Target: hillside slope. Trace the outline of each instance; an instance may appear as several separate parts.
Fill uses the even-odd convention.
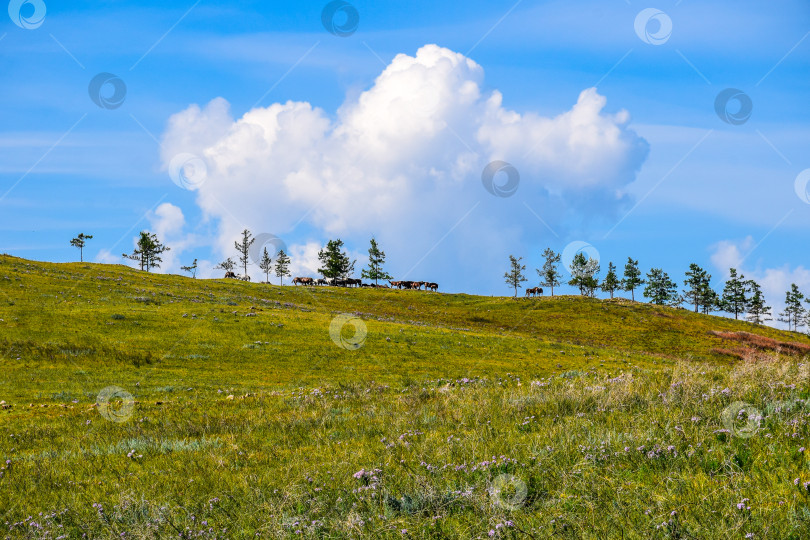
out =
[[[729,344],[709,331],[748,331],[777,340],[810,343],[806,336],[684,310],[619,300],[610,301],[567,296],[535,299],[492,297],[391,290],[292,287],[223,280],[194,280],[178,276],[146,274],[123,266],[37,263],[3,255],[0,259],[0,339],[7,350],[5,376],[12,377],[14,368],[29,369],[55,360],[107,365],[115,370],[147,361],[150,368],[202,372],[226,365],[240,374],[231,384],[293,384],[365,379],[384,381],[404,377],[467,377],[506,373],[536,376],[601,365],[614,370],[636,363],[669,362],[679,359],[730,361],[730,357],[712,352]],[[365,323],[366,339],[357,350],[343,350],[330,338],[330,324],[341,313],[351,314]],[[351,336],[351,324],[343,332]]]
[[[806,336],[680,310],[629,302],[563,297],[518,300],[410,291],[290,287],[145,274],[122,266],[40,263],[0,255],[0,535],[15,538],[414,538],[805,538],[810,514],[810,365],[802,353],[810,342]],[[354,335],[354,323],[341,327],[341,313],[357,319],[363,339]],[[792,341],[792,355],[752,349],[756,346],[782,349]]]

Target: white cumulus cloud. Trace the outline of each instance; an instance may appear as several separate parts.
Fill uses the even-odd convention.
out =
[[[414,56],[398,54],[365,92],[346,101],[333,115],[306,102],[289,101],[247,111],[239,118],[232,118],[227,101],[218,97],[203,107],[193,105],[171,117],[163,136],[162,157],[165,168],[180,153],[195,154],[204,160],[208,172],[196,195],[204,218],[217,220],[219,231],[214,250],[225,257],[233,254],[233,243],[242,229],[276,234],[290,244],[294,270],[314,274],[313,243],[319,247],[328,238],[341,237],[352,250],[364,251],[373,233],[389,253],[390,271],[401,277],[443,280],[455,290],[497,281],[506,254],[524,249],[528,239],[536,242],[549,233],[537,215],[563,236],[568,226],[596,217],[612,220],[627,201],[622,189],[633,181],[648,152],[648,144],[628,127],[628,112],[605,113],[607,99],[591,87],[572,97],[572,108],[553,117],[507,109],[499,91],[486,88],[483,67],[461,54],[435,45],[425,45]],[[511,163],[520,173],[520,183],[515,196],[497,199],[483,188],[481,175],[485,166],[494,159]],[[501,174],[494,181],[504,183]]]
[[[727,277],[729,268],[739,268],[743,262],[746,254],[751,250],[754,245],[753,237],[748,236],[741,242],[736,242],[725,240],[719,242],[712,246],[712,253],[710,259],[713,265],[724,272]]]

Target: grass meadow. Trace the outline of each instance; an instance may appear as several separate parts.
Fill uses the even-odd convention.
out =
[[[810,368],[807,336],[683,310],[632,302],[571,297],[516,299],[411,291],[297,287],[145,274],[122,266],[41,263],[0,255],[0,537],[21,538],[807,538],[810,534]]]

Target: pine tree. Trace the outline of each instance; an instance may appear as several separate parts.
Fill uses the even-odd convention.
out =
[[[685,299],[690,303],[694,303],[694,310],[696,314],[701,306],[705,295],[711,281],[711,276],[697,264],[691,263],[688,270],[685,274],[687,279],[683,283],[689,288],[683,291]]]
[[[748,309],[747,320],[755,324],[760,325],[767,321],[772,320],[771,316],[771,307],[766,305],[765,302],[764,296],[759,285],[754,280],[749,280],[748,285],[749,289],[752,293],[748,304]]]
[[[608,271],[601,285],[602,291],[610,294],[610,298],[613,299],[615,290],[619,289],[621,284],[616,273],[616,266],[611,262],[609,262]]]
[[[571,262],[569,270],[571,274],[571,279],[567,282],[570,285],[578,288],[581,295],[584,295],[584,288],[583,284],[584,276],[584,271],[587,264],[587,258],[582,252],[576,253]]]
[[[720,297],[711,287],[709,281],[702,283],[700,290],[700,294],[699,294],[701,310],[703,314],[708,314],[720,308]]]
[[[385,253],[379,249],[375,238],[372,237],[370,243],[370,247],[368,251],[369,255],[369,260],[368,269],[363,269],[361,272],[361,277],[372,280],[377,284],[379,279],[386,280],[392,279],[392,277],[383,270],[383,265],[385,261]]]
[[[799,290],[797,285],[793,283],[790,290],[786,292],[785,307],[778,320],[781,322],[786,322],[788,325],[788,330],[798,330],[798,327],[804,325],[803,316],[806,310],[801,304],[804,296]]]
[[[736,320],[740,314],[746,313],[748,307],[749,299],[747,295],[749,291],[749,282],[744,280],[744,277],[741,273],[738,277],[736,269],[730,268],[729,272],[730,276],[725,285],[720,300],[720,305],[724,311],[734,314]]]
[[[262,257],[259,263],[259,267],[266,275],[266,282],[269,283],[269,274],[273,269],[271,256],[270,258],[266,246],[263,251]]]
[[[621,282],[622,289],[631,292],[631,299],[634,300],[634,289],[645,283],[645,282],[641,277],[641,273],[639,269],[639,262],[629,257],[624,269],[624,276]]]
[[[194,279],[196,278],[197,264],[197,259],[195,258],[191,266],[181,266],[181,270],[188,272],[192,274],[192,278]]]
[[[130,255],[124,254],[122,256],[129,259],[138,261],[140,265],[140,269],[149,272],[150,268],[159,268],[162,261],[161,254],[171,249],[162,244],[154,233],[150,233],[143,230],[140,234],[137,246]]]
[[[807,323],[808,315],[810,315],[807,311],[803,306],[799,305],[796,311],[794,326],[794,330],[797,331]],[[800,293],[799,294],[807,301],[807,297],[806,297]]]
[[[275,275],[280,278],[280,285],[283,285],[283,277],[291,275],[289,271],[290,259],[284,251],[283,249],[278,252],[275,267]]]
[[[810,309],[806,309],[806,315],[804,321],[804,325],[808,326],[808,334],[810,334]],[[810,296],[809,296],[805,298],[805,302],[809,304],[810,306]]]
[[[677,284],[671,280],[667,273],[658,268],[653,268],[648,272],[646,281],[647,285],[643,293],[644,297],[650,298],[650,303],[658,305],[676,305],[680,303],[681,299],[677,292],[678,290]]]
[[[601,270],[597,260],[591,259],[587,263],[592,267],[588,269],[589,273],[583,280],[583,286],[586,296],[594,298],[596,296],[596,292],[600,287],[600,283],[596,275]]]
[[[86,241],[94,237],[91,235],[86,235],[81,233],[76,237],[70,240],[70,245],[79,249],[80,249],[80,262],[83,262],[83,249],[86,245]]]
[[[219,269],[223,270],[227,272],[232,272],[236,265],[236,264],[230,257],[223,261],[213,268],[216,270]]]
[[[515,297],[517,297],[517,289],[521,284],[523,282],[527,281],[523,273],[526,267],[525,265],[521,265],[520,262],[522,258],[516,258],[512,255],[510,255],[510,270],[504,274],[506,284],[514,288],[515,293]]]
[[[340,239],[328,241],[326,247],[319,251],[318,257],[321,263],[322,267],[317,270],[322,274],[324,278],[345,278],[351,275],[354,271],[354,261],[350,261],[348,254],[344,251],[342,251],[343,243]]]
[[[244,275],[247,276],[247,267],[250,261],[249,253],[250,247],[255,241],[251,233],[247,228],[242,233],[242,242],[234,242],[235,248],[239,254],[239,260],[242,264],[244,269]]]
[[[599,285],[596,275],[600,270],[598,259],[589,259],[584,253],[580,252],[573,257],[570,270],[572,277],[568,284],[579,288],[581,295],[594,296],[594,292]]]
[[[561,260],[561,255],[554,252],[551,248],[546,248],[542,255],[545,260],[542,269],[538,269],[536,270],[541,279],[540,285],[551,288],[551,296],[554,296],[554,286],[559,286],[562,275],[557,268]]]
[[[161,254],[171,249],[160,242],[155,234],[149,234],[149,241],[145,244],[147,245],[146,252],[146,269],[148,273],[150,268],[159,268],[162,261]]]

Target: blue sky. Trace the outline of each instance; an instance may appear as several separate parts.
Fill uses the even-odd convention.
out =
[[[196,257],[210,267],[231,253],[234,230],[276,234],[299,256],[297,271],[311,274],[313,247],[339,235],[361,262],[371,234],[380,238],[394,275],[440,282],[443,290],[508,295],[502,279],[509,253],[523,257],[531,272],[547,245],[561,252],[570,242],[583,241],[595,246],[604,264],[638,258],[644,271],[659,265],[680,281],[690,261],[708,267],[720,283],[729,264],[764,282],[768,301],[778,308],[790,281],[810,292],[810,273],[806,259],[810,206],[796,194],[796,177],[810,166],[807,149],[810,138],[810,6],[806,2],[582,1],[463,2],[350,2],[360,21],[356,30],[344,38],[328,32],[321,21],[326,2],[200,2],[32,2],[21,5],[22,20],[33,21],[46,6],[41,25],[26,30],[4,15],[0,24],[0,68],[3,74],[0,120],[0,251],[38,260],[73,261],[78,254],[67,242],[80,231],[94,235],[85,255],[90,260],[117,261],[141,228],[161,231],[174,251],[163,271],[175,272]],[[408,123],[408,113],[380,75],[411,69],[391,85],[413,84],[419,99],[407,101],[406,110],[424,105],[448,126],[442,133],[421,136],[428,124],[417,124],[410,136],[372,150],[369,162],[340,159],[361,142],[398,133],[384,122]],[[592,133],[587,125],[568,137],[557,135],[583,91],[592,88],[606,103],[591,119],[607,130],[578,153],[566,154],[567,145]],[[279,136],[287,146],[268,150],[241,127],[277,121],[254,113],[290,102],[308,105]],[[481,167],[494,158],[513,163],[521,175],[520,186],[511,198],[494,197],[481,187]],[[209,171],[200,190],[181,189],[169,176],[171,157],[184,152],[201,156]],[[97,106],[87,94],[91,79],[102,72],[114,74],[127,86],[123,104],[111,110]],[[716,112],[715,97],[726,88],[739,88],[752,102],[751,116],[737,126],[723,121]],[[658,44],[646,43],[633,24],[646,8],[655,8],[673,28]],[[451,93],[472,82],[482,98],[464,109],[451,101],[431,102],[425,84],[445,85]],[[547,141],[548,154],[535,160],[525,151],[546,120],[562,117]],[[447,74],[424,68],[438,58],[462,64]],[[484,105],[494,92],[502,97],[496,114]],[[207,105],[218,98],[223,111],[215,122]],[[662,30],[653,19],[643,26],[655,38]],[[282,156],[291,158],[282,174],[273,168]],[[623,144],[608,145],[615,126]],[[509,114],[521,116],[515,133]],[[403,147],[404,163],[390,155]],[[341,132],[356,138],[342,146]]]

